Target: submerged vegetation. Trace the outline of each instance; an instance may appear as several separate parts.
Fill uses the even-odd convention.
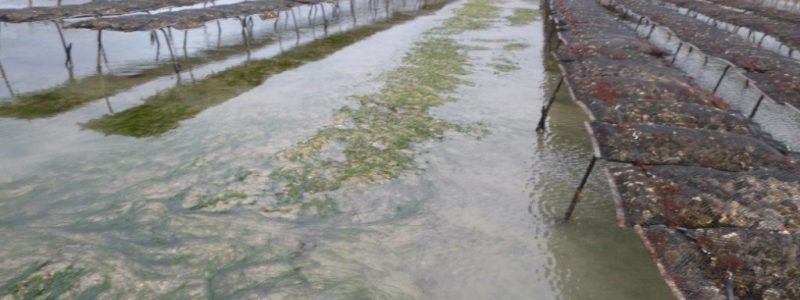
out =
[[[470,30],[484,30],[490,28],[491,24],[491,20],[498,17],[501,11],[499,7],[495,5],[495,2],[486,0],[472,0],[467,2],[464,6],[456,10],[454,16],[444,22],[443,26],[433,30],[433,32],[438,32],[455,34]]]
[[[517,51],[526,49],[530,47],[530,44],[517,42],[514,42],[506,44],[503,46],[503,50],[508,51]]]
[[[540,15],[538,10],[526,8],[514,8],[513,15],[505,17],[512,26],[523,26],[531,23],[539,19]]]
[[[294,148],[287,150],[285,156],[295,165],[273,172],[272,177],[286,184],[280,195],[282,200],[291,202],[300,199],[304,194],[336,189],[346,182],[366,182],[397,177],[400,173],[413,167],[413,153],[410,149],[414,143],[442,136],[446,130],[459,128],[453,124],[438,120],[429,114],[430,108],[452,100],[446,94],[453,91],[461,81],[457,76],[466,74],[466,58],[454,41],[443,37],[433,37],[418,43],[404,61],[406,65],[386,75],[387,84],[378,94],[355,97],[360,105],[356,108],[343,108],[336,113],[337,124],[321,130],[310,139]],[[328,158],[321,154],[334,143],[339,143],[345,159]]]
[[[511,72],[519,69],[518,64],[511,60],[505,57],[498,57],[500,58],[495,58],[491,64],[490,63],[491,67],[493,67],[496,72],[505,73]]]
[[[57,299],[70,292],[80,279],[85,275],[85,271],[72,266],[68,266],[53,272],[46,272],[44,269],[50,265],[50,262],[34,263],[6,282],[0,285],[0,298],[7,297],[15,299]],[[108,288],[108,283],[104,283],[90,288],[79,294],[72,295],[79,299],[89,299]]]
[[[63,113],[94,101],[109,97],[123,91],[152,80],[158,77],[174,74],[173,65],[167,59],[163,64],[139,70],[133,75],[125,75],[112,73],[106,74],[97,74],[65,83],[60,86],[40,91],[17,95],[14,102],[8,105],[0,105],[0,117],[10,117],[24,119],[31,119],[48,117]],[[252,40],[245,44],[230,45],[206,51],[197,56],[176,58],[177,62],[184,68],[192,68],[216,60],[223,59],[232,55],[241,54],[252,48],[260,47],[271,43],[271,39]]]
[[[261,84],[268,78],[274,75],[326,57],[334,52],[376,33],[387,29],[400,22],[410,20],[413,16],[406,14],[398,14],[390,19],[319,39],[293,49],[270,59],[255,60],[214,74],[204,79],[176,87],[148,98],[144,104],[118,113],[91,120],[83,126],[109,134],[116,134],[137,137],[157,136],[177,127],[180,121],[193,117],[208,108],[220,104]]]
[[[239,192],[227,192],[221,196],[213,197],[202,197],[198,203],[189,208],[195,210],[200,210],[217,206],[221,204],[226,204],[238,199],[242,199],[246,198],[246,194]]]
[[[466,49],[449,36],[468,30],[488,28],[490,19],[497,16],[500,9],[487,0],[471,0],[463,7],[455,11],[455,16],[445,21],[443,25],[428,31],[403,59],[403,66],[385,74],[385,86],[375,94],[353,97],[359,106],[341,108],[335,115],[335,124],[319,131],[312,138],[284,152],[288,165],[273,172],[270,176],[277,186],[278,206],[299,204],[302,211],[305,204],[320,200],[312,194],[335,190],[346,184],[368,183],[396,178],[404,172],[416,167],[413,144],[443,137],[446,131],[455,131],[480,135],[482,131],[437,119],[429,113],[431,108],[456,100],[449,95],[460,85],[466,83],[460,76],[468,75]],[[323,195],[324,199],[329,200],[328,195]]]

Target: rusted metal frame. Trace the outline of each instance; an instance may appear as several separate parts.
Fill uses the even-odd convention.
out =
[[[659,25],[657,26],[677,37],[680,42],[689,46],[688,53],[692,53],[696,47],[697,51],[707,57],[711,57],[723,63],[728,66],[736,66],[735,64],[723,58],[709,55],[704,52],[697,46],[689,42],[683,40],[668,27],[657,23],[657,22],[650,21]],[[790,107],[798,113],[800,113],[800,108],[796,107],[790,103],[777,101],[762,90],[756,85],[756,81],[751,79],[741,72],[737,72],[735,73],[748,83],[753,82],[751,86],[754,88],[765,98],[776,104]],[[618,4],[613,7],[618,11],[625,11],[629,14],[635,16],[639,16],[646,19],[650,19],[645,16],[639,14],[621,5]]]
[[[106,10],[113,9],[109,7],[103,8],[107,11],[98,11],[98,8],[89,8],[85,11],[69,15],[47,17],[43,14],[39,12],[39,16],[34,16],[25,20],[10,20],[5,22],[14,23],[29,23],[43,21],[50,21],[68,19],[72,19],[103,16],[104,17],[115,16],[119,16],[143,12],[148,13],[153,10],[157,10],[172,7],[190,6],[208,1],[206,0],[199,0],[195,1],[189,1],[192,3],[175,3],[171,4],[166,1],[161,2],[167,2],[166,5],[157,5],[154,7],[134,7],[126,9],[121,9],[118,7],[114,7],[118,12],[111,13]],[[34,9],[42,10],[42,7],[29,7],[25,8],[15,9],[19,11]],[[80,6],[91,5],[91,1],[90,3],[69,5],[70,6]],[[59,10],[62,11],[67,7],[65,6],[58,6]],[[44,7],[49,10],[56,7]]]
[[[642,226],[640,225],[635,225],[634,230],[642,241],[645,247],[656,265],[659,272],[674,296],[679,300],[687,300],[686,296],[682,290],[680,290],[672,274],[660,260],[658,254],[654,245],[650,243],[650,241],[647,237]]]
[[[599,148],[599,145],[589,124],[587,122],[586,128],[594,150],[594,154],[575,192],[568,208],[565,214],[564,220],[568,222],[572,217],[589,177],[595,167],[598,158],[602,158]],[[626,217],[624,215],[624,211],[622,205],[622,201],[610,175],[606,167],[606,173],[607,179],[612,186],[612,196],[617,197],[614,198],[618,220],[618,225],[624,226]],[[725,69],[719,79],[714,91],[714,93],[729,70],[733,64],[727,64]],[[562,71],[561,81],[567,76],[566,71],[560,63],[559,65]],[[593,121],[594,118],[590,111],[583,104],[582,106]],[[577,103],[582,103],[576,99],[570,86],[571,97],[573,101]],[[672,60],[673,62],[683,44],[682,40]],[[690,53],[693,47],[690,43]],[[556,59],[555,53],[552,53]],[[652,26],[655,27],[654,21]],[[648,36],[652,33],[652,29]]]
[[[567,223],[570,220],[579,201],[581,195],[590,175],[596,164],[598,159],[602,158],[600,154],[600,148],[592,132],[591,127],[588,122],[584,124],[589,132],[589,136],[592,142],[593,148],[593,155],[577,189],[574,194],[564,218]],[[559,67],[561,75],[556,91],[554,91],[548,103],[547,107],[544,108],[542,118],[540,119],[539,126],[544,130],[544,121],[546,117],[545,109],[548,111],[556,97],[557,92],[561,85],[566,84],[569,91],[571,100],[578,105],[591,120],[595,119],[594,115],[591,112],[582,102],[578,101],[573,89],[567,78],[568,74],[563,65],[559,62]],[[559,42],[565,43],[563,38],[560,33],[557,33]],[[551,56],[558,61],[558,58],[555,52],[551,52]],[[557,24],[552,17],[554,27],[558,25]],[[538,126],[536,131],[539,131]]]
[[[296,1],[274,0],[260,0],[256,1],[248,1],[211,7],[204,9],[194,9],[156,14],[151,18],[137,18],[131,19],[128,17],[138,17],[134,15],[128,15],[115,18],[101,18],[106,22],[100,22],[93,20],[85,20],[72,23],[67,27],[74,28],[99,29],[118,31],[141,31],[152,30],[164,27],[175,27],[179,29],[189,29],[198,23],[204,23],[222,19],[232,18],[243,15],[251,16],[257,14],[269,11],[273,12],[288,9],[299,6],[320,3],[321,1],[300,2]],[[196,21],[191,12],[208,10],[216,12],[207,16],[203,16]],[[248,17],[247,23],[250,27],[254,26],[253,20]],[[153,28],[151,22],[156,22],[158,28]],[[181,24],[184,20],[188,21],[192,24]],[[249,3],[256,3],[248,7]],[[189,19],[185,19],[188,13]]]
[[[738,31],[742,28],[747,28],[749,31],[747,37],[748,41],[751,35],[755,38],[754,33],[762,33],[762,36],[758,42],[756,43],[758,47],[761,47],[763,41],[767,36],[771,37],[779,43],[778,49],[776,49],[775,53],[782,54],[779,50],[783,45],[789,49],[787,56],[792,59],[792,54],[795,49],[794,47],[781,40],[781,38],[773,35],[767,34],[766,32],[758,31],[750,27],[734,24],[727,21],[722,20],[703,14],[703,16],[710,20],[713,20],[715,27],[724,29],[738,35]],[[672,6],[682,8],[687,10],[687,14],[690,12],[701,13],[686,7],[684,7],[674,3],[662,1],[662,3],[666,3]],[[729,25],[724,27],[717,26],[717,23]],[[727,26],[731,26],[735,29],[729,30]]]
[[[561,75],[558,83],[550,98],[548,98],[547,105],[542,108],[542,114],[538,123],[536,131],[539,132],[544,132],[546,128],[546,119],[561,87],[565,85],[570,95],[570,99],[578,106],[580,107],[590,120],[595,120],[595,116],[593,114],[584,103],[578,101],[571,84],[568,79],[568,74],[563,65],[559,61],[558,65]],[[557,40],[558,45],[567,43],[560,32],[556,32]],[[557,55],[553,50],[549,53],[554,60],[560,61]],[[558,24],[554,18],[548,18],[553,22],[554,26]]]

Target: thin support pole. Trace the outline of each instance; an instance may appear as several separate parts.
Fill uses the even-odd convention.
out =
[[[637,22],[637,27],[636,25],[635,31],[637,31],[639,27],[640,26],[642,21],[644,18],[644,16],[640,16],[640,17]]]
[[[309,23],[309,26],[313,26],[314,24],[313,25],[312,13],[314,17],[315,15],[316,17],[315,11],[316,13],[316,6],[314,5],[312,5],[309,9],[307,18]]]
[[[542,108],[542,112],[536,131],[540,132],[544,131],[545,127],[545,122],[551,108],[555,100],[557,94],[564,82],[564,77],[562,76],[559,80],[557,85],[550,98],[549,98],[546,106]]]
[[[101,61],[102,57],[104,51],[102,41],[102,30],[98,30],[97,35],[97,59],[96,66],[98,73],[102,73],[102,63],[101,65],[102,59]]]
[[[180,66],[177,61],[174,53],[172,45],[172,41],[168,33],[162,28],[158,29],[161,31],[164,36],[170,55],[173,65],[174,70],[176,74],[180,74]]]
[[[683,42],[679,42],[678,48],[676,49],[675,54],[674,53],[672,60],[671,58],[671,62],[673,65],[683,45]]]
[[[297,38],[298,43],[299,43],[300,35],[300,33],[297,21],[295,15],[294,10],[290,8],[291,15],[295,30],[295,31]]]
[[[252,40],[254,34],[254,32],[253,34],[255,24],[254,23],[253,18],[252,16],[248,16],[248,31]]]
[[[761,47],[763,41],[766,37],[768,35],[764,34],[759,40],[757,44],[758,47]]]
[[[183,48],[184,56],[188,56],[187,44],[188,42],[188,30],[184,30],[183,43]]]
[[[278,24],[280,20],[281,11],[278,11],[274,22],[273,25],[273,33],[276,34],[278,33]]]
[[[595,156],[593,156],[579,185],[575,192],[575,193],[572,199],[569,207],[565,215],[565,220],[566,222],[570,221],[584,188],[593,169],[595,165],[598,158]]]
[[[108,97],[105,97],[105,101],[108,110],[111,115],[115,114],[115,113],[112,106],[110,101]]]
[[[548,48],[548,51],[550,47],[550,43],[552,39],[552,38],[556,31],[556,25],[557,24],[553,23],[553,27],[551,31],[549,32],[546,43],[546,47]]]
[[[221,24],[219,20],[216,21],[218,37],[217,40],[217,48],[221,47],[221,39],[222,31]]]
[[[323,26],[325,34],[327,35],[327,30],[329,26],[329,21],[327,17],[327,14],[325,9],[325,5],[322,3],[321,2],[320,7],[322,13],[323,21]]]
[[[72,68],[73,66],[71,51],[72,49],[72,43],[67,43],[64,36],[62,28],[59,22],[57,21],[52,21],[55,25],[60,38],[61,43],[65,53],[65,66],[68,68]]]
[[[556,41],[555,47],[554,50],[558,50],[560,47],[562,43],[561,39],[557,38]]]
[[[650,30],[647,35],[646,38],[646,39],[650,39],[650,38],[656,27],[656,25],[657,24],[653,23]]]
[[[729,271],[725,271],[727,272],[726,289],[727,298],[728,300],[732,300],[736,299],[734,292],[734,284],[733,273]]]
[[[765,95],[762,94],[759,98],[753,109],[748,117],[748,119],[753,119],[755,116],[762,103],[764,98],[765,98]]]
[[[7,76],[4,68],[1,62],[0,64],[0,76],[2,76],[5,84],[8,90],[11,97],[16,97],[13,89]]]
[[[724,78],[731,67],[731,65],[727,65],[724,70],[718,81],[715,86],[713,90],[712,94],[715,94],[720,86]]]
[[[353,1],[351,0],[349,4],[350,4],[350,8],[351,16],[353,20],[353,21],[354,26],[357,22],[357,16],[355,12],[355,1]]]

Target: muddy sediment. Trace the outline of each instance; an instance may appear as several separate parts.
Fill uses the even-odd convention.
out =
[[[675,295],[682,299],[723,299],[730,294],[739,298],[780,299],[800,297],[800,291],[794,288],[800,280],[800,273],[796,271],[798,222],[800,170],[785,148],[751,121],[728,107],[726,103],[712,92],[696,86],[694,80],[670,64],[672,55],[658,49],[597,2],[588,0],[554,0],[551,33],[560,42],[553,54],[558,61],[571,97],[593,120],[587,127],[598,157],[616,164],[606,171],[612,189],[620,225],[635,227],[654,258],[663,276]],[[743,59],[753,54],[763,73],[796,70],[772,53],[759,56],[764,50],[729,49],[726,53]],[[709,37],[709,29],[676,24],[686,29],[681,33],[700,39],[699,43],[710,45],[720,41]],[[649,4],[646,15],[667,13],[668,8]],[[623,0],[616,3],[636,3],[636,7],[645,10],[637,0]],[[732,43],[730,38],[715,47]],[[648,9],[651,5],[664,10]],[[791,95],[793,89],[782,91]]]

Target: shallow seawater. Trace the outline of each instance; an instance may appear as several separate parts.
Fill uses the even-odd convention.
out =
[[[72,77],[82,87],[70,89],[57,34],[49,23],[4,25],[0,37],[0,57],[18,96],[57,91],[56,96],[78,99],[58,110],[32,102],[23,115],[10,96],[0,124],[0,299],[55,295],[65,298],[190,299],[202,298],[323,299],[669,299],[670,293],[634,232],[616,227],[609,189],[599,171],[592,176],[571,224],[560,221],[591,154],[582,112],[560,92],[543,135],[535,132],[541,106],[555,85],[556,74],[547,68],[539,4],[528,1],[463,0],[421,9],[412,1],[340,3],[340,16],[334,17],[332,7],[296,8],[297,31],[288,15],[256,22],[253,38],[243,37],[237,20],[222,22],[219,34],[215,22],[189,32],[184,54],[182,32],[173,31],[183,71],[177,76],[163,47],[157,63],[148,33],[104,33],[108,64],[101,60],[101,74],[97,74],[95,52],[76,59]],[[74,43],[93,40],[92,32],[66,30],[66,36]],[[28,51],[42,34],[52,42],[51,48]],[[6,42],[16,33],[34,36],[25,44]],[[99,94],[86,91],[95,84],[105,88]]]

